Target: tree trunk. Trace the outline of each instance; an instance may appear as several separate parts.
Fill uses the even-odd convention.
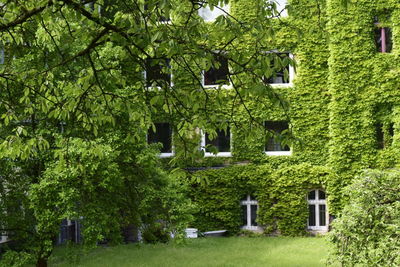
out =
[[[36,267],[46,267],[48,266],[47,262],[47,258],[40,258],[37,260]]]

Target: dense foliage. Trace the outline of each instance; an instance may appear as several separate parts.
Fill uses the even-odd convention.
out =
[[[399,250],[400,242],[399,236],[400,226],[400,203],[399,199],[400,183],[400,172],[394,169],[393,170],[383,171],[371,170],[366,172],[355,180],[345,191],[351,202],[344,207],[340,218],[334,221],[333,225],[333,229],[329,237],[333,244],[333,248],[331,258],[332,261],[338,261],[344,266],[353,266],[359,264],[366,266],[397,266],[400,262]]]

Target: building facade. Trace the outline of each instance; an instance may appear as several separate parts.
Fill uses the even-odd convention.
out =
[[[317,1],[293,0],[275,2],[282,16],[272,21],[275,38],[266,49],[265,54],[272,53],[282,60],[270,65],[276,72],[265,80],[277,95],[281,96],[286,103],[275,103],[267,97],[244,97],[243,102],[246,108],[238,109],[233,114],[229,112],[235,100],[235,93],[229,85],[236,79],[229,76],[231,65],[226,59],[220,58],[219,65],[202,72],[203,87],[207,89],[217,88],[216,93],[225,97],[225,104],[216,108],[216,113],[221,113],[221,125],[229,124],[209,133],[206,129],[194,129],[190,144],[200,152],[200,157],[193,161],[186,161],[179,158],[180,145],[174,133],[173,121],[160,120],[148,135],[149,143],[162,142],[161,156],[166,158],[166,165],[170,165],[170,159],[177,156],[178,160],[172,162],[190,172],[193,201],[199,206],[193,226],[203,230],[234,229],[263,230],[270,233],[299,234],[308,231],[327,232],[330,221],[348,200],[342,195],[342,189],[351,182],[352,178],[367,168],[388,168],[396,166],[398,159],[398,105],[398,71],[397,48],[399,27],[396,23],[400,10],[396,1],[381,1],[363,0],[345,4],[339,0]],[[225,10],[239,20],[251,19],[252,9],[257,8],[258,1],[248,1],[236,0],[217,11]],[[212,24],[215,19],[210,10],[198,13]],[[254,126],[244,114],[250,110],[258,126]],[[286,58],[294,58],[294,63],[283,64]],[[255,40],[249,38],[248,47]]]

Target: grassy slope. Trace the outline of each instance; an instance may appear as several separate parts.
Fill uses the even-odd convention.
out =
[[[309,267],[316,266],[324,266],[326,255],[327,257],[327,242],[322,238],[289,238],[281,237],[259,238],[230,237],[232,238],[206,238],[189,240],[187,244],[178,246],[170,244],[144,245],[131,244],[105,248],[97,248],[81,258],[79,264],[75,263],[67,263],[66,259],[68,251],[65,249],[60,249],[56,251],[55,255],[51,260],[50,266],[86,266],[90,267],[113,266],[152,266],[187,266],[191,267],[200,266],[305,266]]]

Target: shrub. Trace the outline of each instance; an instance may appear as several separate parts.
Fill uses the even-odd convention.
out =
[[[345,193],[348,194],[350,201],[344,208],[340,218],[336,219],[333,224],[333,231],[329,234],[329,238],[333,245],[330,257],[330,261],[338,261],[344,266],[351,266],[358,264],[369,266],[398,266],[400,263],[400,256],[399,252],[400,244],[400,240],[399,236],[400,230],[400,170],[394,170],[380,171],[374,170],[368,170],[361,176],[355,179],[353,183],[345,189]]]

